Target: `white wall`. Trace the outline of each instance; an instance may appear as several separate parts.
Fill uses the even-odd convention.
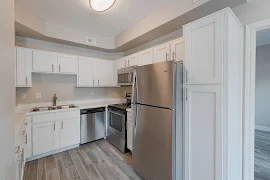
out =
[[[269,14],[270,8],[270,1],[268,0],[249,0],[249,2],[239,6],[232,9],[235,14],[239,19],[243,25],[251,24],[252,23],[262,20],[270,18],[270,12]]]
[[[15,64],[14,63],[14,44],[15,40],[14,23],[14,0],[1,0],[0,11],[0,26],[1,24],[0,33],[0,81],[1,85],[0,90],[0,142],[1,146],[0,151],[0,180],[15,180],[14,151],[14,134],[15,110],[14,106],[15,104],[14,71]]]
[[[256,89],[255,104],[256,102],[255,109],[255,124],[259,126],[262,126],[270,128],[270,45],[264,45],[266,46],[261,46],[257,47],[256,62]]]

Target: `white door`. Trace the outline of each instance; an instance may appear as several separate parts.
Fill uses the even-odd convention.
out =
[[[97,63],[97,70],[98,70],[96,74],[96,84],[94,85],[102,87],[108,86],[112,86],[114,84],[113,80],[114,66],[114,62],[109,60],[98,60]]]
[[[83,57],[79,57],[79,65],[77,79],[77,86],[80,87],[93,87],[95,86],[95,82],[96,66],[96,59],[92,58]]]
[[[127,121],[127,147],[131,152],[133,149],[133,126],[131,121]]]
[[[16,48],[16,87],[31,87],[32,85],[32,58],[33,58],[32,54],[32,50],[23,48]]]
[[[58,54],[58,72],[61,73],[73,74],[77,74],[78,70],[78,58],[79,57],[65,54]]]
[[[185,176],[184,180],[196,180],[200,179],[209,180],[219,180],[223,179],[222,174],[223,169],[222,168],[225,162],[222,157],[223,157],[223,146],[225,142],[222,136],[223,131],[222,104],[222,86],[192,85],[186,87],[185,96],[185,109],[184,128],[185,132],[184,137],[184,148]]]
[[[127,57],[126,58],[126,67],[138,66],[136,65],[138,65],[137,58],[137,54],[133,54]]]
[[[80,143],[80,119],[68,119],[70,120],[66,120],[60,121],[60,148],[69,147],[67,146],[75,145]]]
[[[57,121],[55,122],[51,122],[38,124],[34,124],[33,127],[33,156],[48,152],[52,151],[59,148],[59,122]]]
[[[184,42],[183,38],[178,38],[180,39],[177,39],[171,42],[171,59],[177,61],[183,61],[184,59],[184,50],[185,52]]]
[[[167,61],[171,60],[170,57],[170,43],[166,43],[161,45],[160,45],[153,48],[153,52],[154,56],[153,63],[155,63]]]
[[[222,70],[223,58],[223,50],[223,42],[224,30],[223,25],[224,27],[223,12],[197,21],[186,26],[184,26],[185,50],[185,60],[184,62],[186,70],[186,84],[215,84],[222,83],[222,79],[223,69]]]
[[[151,64],[153,63],[153,52],[152,48],[145,50],[138,53],[137,52],[137,56],[138,66],[141,66]]]
[[[53,73],[57,73],[58,72],[57,63],[57,54],[53,52],[49,52],[36,50],[33,50],[33,72]]]

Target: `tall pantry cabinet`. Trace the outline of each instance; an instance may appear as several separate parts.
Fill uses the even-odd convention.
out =
[[[242,179],[242,87],[243,45],[243,28],[229,7],[225,9],[186,25],[183,27],[184,31],[185,50],[184,71],[184,144],[184,180],[196,180],[200,179],[209,180],[238,180]]]

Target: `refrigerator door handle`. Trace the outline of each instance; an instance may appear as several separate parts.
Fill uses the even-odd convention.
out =
[[[138,91],[137,78],[137,74],[135,69],[134,71],[133,81],[132,92],[132,111],[133,127],[133,136],[136,137],[137,123],[137,116],[138,114],[137,109],[137,105]]]

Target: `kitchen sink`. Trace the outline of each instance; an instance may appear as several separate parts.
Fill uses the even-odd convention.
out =
[[[31,112],[35,112],[50,111],[63,109],[78,108],[77,106],[72,104],[73,105],[66,105],[56,106],[42,107],[38,107],[31,109],[30,113]]]

